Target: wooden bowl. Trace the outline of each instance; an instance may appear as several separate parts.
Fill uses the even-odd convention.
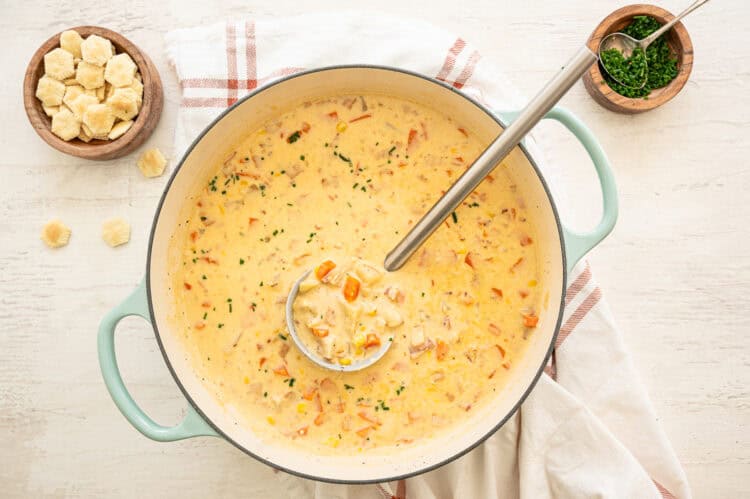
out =
[[[678,94],[688,80],[693,64],[693,48],[689,34],[682,23],[676,23],[664,36],[677,61],[678,74],[667,86],[652,91],[647,99],[641,98],[629,98],[621,95],[610,88],[604,80],[600,64],[594,64],[583,77],[584,86],[597,103],[610,110],[621,113],[632,114],[644,112],[660,106]],[[609,34],[620,31],[630,24],[634,16],[643,15],[651,16],[663,24],[674,18],[671,13],[659,7],[645,4],[635,4],[618,9],[604,19],[593,32],[586,45],[597,54],[602,39]]]
[[[118,53],[127,53],[136,64],[143,80],[143,101],[141,109],[130,129],[120,137],[114,140],[101,140],[93,139],[87,143],[77,138],[70,141],[64,141],[51,132],[51,118],[46,115],[39,100],[35,96],[38,79],[44,74],[44,55],[59,46],[59,33],[51,37],[35,52],[26,70],[24,82],[24,105],[29,121],[39,136],[51,146],[60,151],[81,158],[95,160],[105,160],[120,157],[131,152],[143,143],[153,132],[159,120],[163,105],[163,92],[162,83],[157,70],[150,58],[135,45],[120,34],[105,28],[94,26],[79,26],[71,29],[75,30],[84,38],[92,34],[102,36],[110,40]]]

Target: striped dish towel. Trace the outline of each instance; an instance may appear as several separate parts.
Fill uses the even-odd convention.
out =
[[[293,496],[297,497],[377,499],[390,498],[535,498],[557,497],[690,498],[686,477],[656,417],[587,262],[573,270],[567,292],[565,313],[554,356],[538,384],[514,417],[482,445],[456,461],[430,473],[394,483],[363,486],[349,486],[318,483],[280,473],[268,485],[268,497]],[[524,101],[507,79],[461,38],[417,20],[406,20],[373,14],[336,12],[281,18],[239,21],[172,31],[166,35],[167,50],[182,89],[173,156],[178,156],[217,114],[255,88],[280,77],[306,69],[336,64],[359,63],[397,66],[435,77],[496,108],[517,109]],[[551,161],[539,163],[557,198],[555,179],[562,174]],[[533,139],[527,145],[539,158]]]

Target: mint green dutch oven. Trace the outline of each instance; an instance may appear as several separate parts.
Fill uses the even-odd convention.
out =
[[[171,176],[160,201],[152,226],[144,280],[132,294],[106,315],[100,326],[98,337],[99,360],[105,383],[115,403],[127,420],[146,437],[164,442],[202,436],[223,438],[243,451],[269,465],[306,478],[343,483],[363,483],[389,481],[429,471],[463,455],[497,431],[522,403],[538,379],[553,349],[562,318],[567,277],[572,266],[612,230],[617,216],[617,196],[612,172],[603,150],[589,129],[568,111],[555,107],[545,118],[559,121],[581,142],[591,158],[602,188],[603,216],[592,232],[578,233],[567,229],[560,221],[554,201],[533,156],[523,144],[515,148],[504,163],[522,195],[538,228],[542,282],[546,282],[549,299],[534,335],[530,336],[527,353],[509,374],[510,380],[485,407],[467,416],[466,420],[439,437],[398,450],[365,454],[324,456],[311,454],[278,442],[263,441],[212,396],[193,369],[179,338],[181,333],[169,321],[174,305],[167,272],[171,238],[185,201],[211,173],[215,165],[243,135],[284,110],[303,101],[340,93],[384,93],[437,108],[474,131],[488,143],[515,117],[514,113],[494,112],[449,86],[425,76],[394,68],[367,66],[338,66],[298,73],[255,91],[228,109],[209,125],[190,147]],[[114,349],[114,335],[117,324],[123,317],[137,314],[151,323],[165,362],[188,402],[187,414],[182,422],[172,427],[159,425],[141,410],[127,391],[119,372]]]

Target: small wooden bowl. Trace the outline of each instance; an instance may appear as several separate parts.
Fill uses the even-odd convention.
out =
[[[60,151],[81,158],[95,160],[106,160],[120,157],[131,152],[143,143],[153,132],[159,120],[163,105],[163,92],[162,83],[157,70],[150,58],[135,45],[120,34],[105,28],[93,26],[79,26],[72,29],[78,32],[83,38],[95,34],[109,39],[115,47],[117,53],[127,53],[136,64],[143,80],[143,101],[141,109],[130,129],[122,136],[114,140],[101,140],[93,139],[87,143],[76,138],[70,141],[64,141],[51,132],[51,118],[46,115],[39,100],[35,96],[38,79],[44,74],[44,55],[59,46],[59,33],[51,37],[35,52],[26,70],[24,82],[24,103],[26,112],[31,124],[40,137],[51,146]]]
[[[677,59],[678,74],[667,86],[652,91],[647,99],[641,98],[629,98],[621,95],[610,88],[604,80],[600,64],[594,64],[583,77],[584,86],[597,103],[610,110],[621,113],[632,114],[644,112],[661,106],[679,93],[687,81],[691,72],[693,63],[693,47],[689,34],[682,23],[678,23],[664,35],[673,54]],[[672,14],[660,7],[644,4],[635,4],[618,9],[604,19],[593,32],[586,45],[597,54],[602,39],[609,34],[620,31],[630,24],[634,16],[643,15],[651,16],[663,24],[674,18]]]

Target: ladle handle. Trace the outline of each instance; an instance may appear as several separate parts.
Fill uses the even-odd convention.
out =
[[[504,129],[501,133],[395,247],[385,258],[384,267],[389,271],[399,270],[413,254],[424,242],[482,181],[510,152],[523,138],[567,92],[572,86],[597,60],[597,56],[587,47],[583,46],[563,68],[528,104],[508,127]]]
[[[709,1],[710,0],[696,0],[696,1],[679,14],[673,19],[665,24],[653,33],[639,42],[639,45],[644,49],[673,26],[686,16]]]

